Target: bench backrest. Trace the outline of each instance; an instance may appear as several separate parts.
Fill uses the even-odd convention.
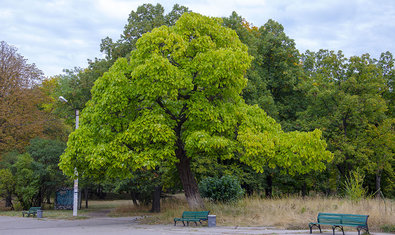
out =
[[[41,207],[32,207],[28,210],[31,212],[36,212],[37,210],[41,210]]]
[[[319,223],[340,224],[344,224],[352,226],[366,226],[367,224],[368,215],[345,214],[326,213],[319,213],[317,219]]]
[[[182,215],[182,218],[191,219],[196,219],[207,220],[209,212],[210,211],[184,211]]]

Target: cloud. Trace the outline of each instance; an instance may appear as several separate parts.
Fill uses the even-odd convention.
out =
[[[394,47],[390,44],[390,39],[394,37],[395,32],[394,27],[395,22],[394,1],[361,1],[353,0],[351,1],[316,1],[311,4],[301,4],[305,1],[299,1],[287,6],[284,13],[279,15],[279,22],[283,24],[290,37],[295,39],[296,45],[302,52],[307,49],[317,50],[322,49],[343,50],[347,56],[358,55],[367,52],[376,57],[382,52],[386,50],[390,50],[394,51]],[[381,45],[374,45],[374,41],[383,41]],[[388,30],[379,32],[379,28]]]
[[[395,54],[395,45],[392,40],[395,36],[395,0],[325,0],[317,1],[297,0],[293,1],[281,0],[272,1],[266,0],[206,0],[200,1],[190,0],[170,1],[160,2],[167,12],[171,11],[173,5],[177,3],[201,14],[220,17],[231,15],[233,10],[256,26],[262,26],[270,19],[274,19],[283,25],[286,33],[289,37],[295,40],[297,48],[303,53],[306,49],[315,50],[321,49],[343,50],[346,56],[359,55],[366,52],[370,53],[373,57],[378,57],[380,53],[388,50]],[[2,0],[0,7],[0,17],[1,39],[19,48],[19,53],[29,59],[28,63],[34,63],[48,76],[61,73],[63,69],[69,69],[75,67],[85,67],[88,59],[102,56],[99,49],[102,38],[109,36],[115,40],[119,39],[131,11],[136,11],[138,6],[146,3],[157,4],[157,1],[149,0],[43,0]]]

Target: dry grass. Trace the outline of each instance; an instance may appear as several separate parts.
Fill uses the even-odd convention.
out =
[[[316,220],[317,214],[321,212],[360,214],[365,214],[369,215],[368,223],[371,231],[382,231],[382,228],[387,227],[394,233],[395,223],[395,200],[387,200],[370,199],[353,202],[349,200],[336,198],[314,197],[291,197],[285,198],[263,199],[256,197],[246,198],[234,204],[225,204],[206,202],[206,209],[210,210],[210,214],[217,215],[217,224],[220,226],[267,226],[285,229],[308,229],[308,223]],[[154,224],[172,224],[175,217],[180,217],[183,211],[190,210],[186,201],[184,195],[179,194],[162,200],[161,207],[161,213],[150,213],[150,206],[134,206],[131,200],[97,201],[89,201],[89,209],[85,209],[79,210],[79,219],[87,218],[92,212],[104,210],[111,210],[110,216],[144,216],[143,223]],[[74,219],[71,210],[45,210],[44,216],[50,218]],[[1,211],[0,215],[17,216],[21,216],[21,211]]]
[[[114,208],[118,208],[134,206],[131,200],[89,200],[88,203],[88,208],[93,209],[99,209]],[[82,207],[83,209],[85,205],[85,201],[83,201],[82,203]]]
[[[174,217],[179,217],[183,211],[188,210],[188,205],[185,199],[185,196],[178,195],[164,199],[162,199],[161,204],[161,213],[155,214],[150,212],[151,205],[146,205],[134,206],[131,202],[130,204],[119,207],[112,211],[111,216],[148,216],[144,220],[145,223],[154,224],[160,224],[164,223],[165,224],[173,220]]]
[[[348,200],[333,198],[304,198],[297,197],[293,198],[269,199],[251,198],[247,198],[240,202],[234,206],[219,204],[209,204],[210,210],[213,214],[217,214],[217,221],[221,224],[228,225],[251,226],[257,225],[260,226],[272,226],[285,229],[306,229],[308,222],[315,221],[319,212],[343,213],[356,214],[365,214],[369,215],[368,223],[372,229],[377,230],[384,225],[395,224],[395,202],[379,200],[362,200],[359,202],[352,202]]]
[[[221,226],[267,226],[285,229],[307,229],[309,222],[315,221],[318,213],[323,212],[361,214],[365,214],[369,215],[368,225],[372,231],[380,231],[383,226],[395,226],[395,201],[385,200],[370,199],[353,202],[348,200],[335,198],[322,198],[318,197],[310,198],[292,197],[286,198],[264,199],[257,197],[246,198],[234,204],[218,204],[206,202],[206,209],[211,211],[209,213],[217,215],[217,224]],[[151,215],[142,220],[143,223],[166,224],[172,223],[174,217],[180,217],[183,211],[189,210],[185,198],[178,196],[179,197],[163,200],[161,207],[161,213],[155,214],[149,213],[149,207],[135,207],[131,205],[128,207],[122,206],[113,211],[115,216],[146,215]]]

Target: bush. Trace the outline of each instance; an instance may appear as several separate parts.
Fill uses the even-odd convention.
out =
[[[220,178],[206,178],[199,183],[199,190],[202,197],[207,198],[213,201],[218,202],[233,202],[239,200],[243,196],[244,192],[240,185],[239,181],[235,177],[229,176],[224,176]]]
[[[395,232],[395,224],[393,225],[387,225],[381,226],[381,230],[384,232],[392,233]]]
[[[363,187],[364,176],[362,172],[358,169],[355,171],[350,172],[350,175],[346,180],[344,184],[344,191],[345,197],[351,200],[351,201],[355,201],[357,202],[361,200],[362,199],[367,197],[367,191],[368,190]]]
[[[15,211],[22,211],[23,209],[22,204],[19,202],[14,202],[13,205]]]

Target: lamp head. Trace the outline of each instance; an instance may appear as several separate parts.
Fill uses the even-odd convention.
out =
[[[59,100],[62,102],[66,103],[69,101],[62,96],[59,96]]]

